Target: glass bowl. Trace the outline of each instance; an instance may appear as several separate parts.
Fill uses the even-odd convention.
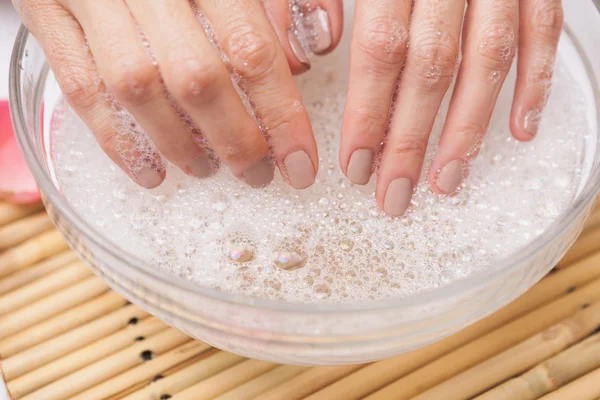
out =
[[[124,252],[100,234],[73,210],[54,185],[45,148],[43,132],[52,113],[50,88],[56,87],[42,51],[26,28],[22,26],[17,37],[11,62],[10,83],[10,106],[15,129],[22,152],[38,183],[50,216],[69,244],[112,288],[134,303],[184,332],[216,347],[249,357],[284,363],[319,365],[358,363],[377,360],[413,350],[441,339],[490,314],[520,295],[545,275],[564,254],[578,236],[600,189],[600,149],[592,149],[590,172],[572,203],[545,232],[519,251],[497,262],[483,272],[434,290],[409,297],[355,304],[295,304],[219,292],[167,275]],[[592,117],[594,132],[598,132],[600,59],[596,44],[600,38],[600,11],[596,0],[570,0],[565,2],[566,23],[562,41],[568,43],[591,101],[597,106]]]

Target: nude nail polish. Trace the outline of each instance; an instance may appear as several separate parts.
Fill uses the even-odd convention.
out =
[[[391,182],[387,189],[384,201],[383,208],[386,213],[393,216],[401,216],[405,213],[409,206],[413,190],[411,181],[407,178],[397,178]]]
[[[206,178],[212,176],[216,172],[216,168],[215,162],[210,159],[208,155],[203,154],[192,161],[186,166],[191,174],[199,178]]]
[[[261,160],[253,166],[247,169],[242,173],[242,177],[245,182],[249,185],[256,188],[268,186],[272,181],[274,177],[274,166],[267,160]]]
[[[539,125],[541,118],[541,112],[537,107],[528,111],[525,115],[523,119],[523,128],[526,132],[532,136],[536,136],[538,132]]]
[[[304,189],[312,185],[315,179],[315,171],[311,160],[307,153],[303,151],[297,151],[290,154],[285,158],[284,162],[288,179],[291,186],[297,189]]]
[[[309,18],[314,24],[314,37],[311,48],[314,53],[319,54],[326,52],[332,45],[332,36],[329,18],[327,12],[321,8],[317,8],[309,13]]]
[[[451,194],[455,192],[462,181],[464,177],[463,174],[463,161],[458,159],[450,162],[444,167],[441,170],[437,178],[436,183],[437,187],[445,194]]]
[[[357,149],[352,154],[348,165],[347,174],[348,178],[355,184],[364,185],[368,183],[372,174],[373,151],[369,149]]]
[[[134,173],[135,177],[138,183],[145,188],[150,189],[156,188],[161,184],[164,179],[164,177],[162,173],[156,170],[149,167],[144,167]]]
[[[300,62],[308,69],[310,68],[311,64],[306,54],[294,32],[291,29],[288,33],[288,39],[292,51],[298,60]]]

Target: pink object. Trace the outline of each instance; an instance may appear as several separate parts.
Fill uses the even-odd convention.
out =
[[[40,195],[35,181],[22,157],[15,138],[10,117],[8,101],[4,100],[0,100],[0,200],[4,200],[15,203],[24,204],[39,201]]]

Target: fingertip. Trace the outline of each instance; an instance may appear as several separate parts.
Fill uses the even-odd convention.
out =
[[[328,54],[334,50],[340,42],[343,32],[343,5],[341,0],[321,0],[316,8],[312,11],[311,16],[315,22],[316,41],[313,50],[316,55],[324,55]]]
[[[143,167],[133,173],[135,182],[146,189],[153,189],[161,185],[164,180],[166,176],[166,171],[160,171],[154,168],[150,167]]]
[[[521,106],[517,107],[516,106],[510,121],[510,130],[513,137],[520,142],[528,142],[533,140],[537,135],[541,118],[541,112],[539,107],[528,107]]]

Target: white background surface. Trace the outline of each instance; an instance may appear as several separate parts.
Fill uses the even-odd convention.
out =
[[[19,19],[9,0],[0,0],[0,99],[8,99],[8,88],[9,64],[10,56],[13,44],[19,25]],[[0,376],[0,400],[9,400],[8,396],[1,378]]]

